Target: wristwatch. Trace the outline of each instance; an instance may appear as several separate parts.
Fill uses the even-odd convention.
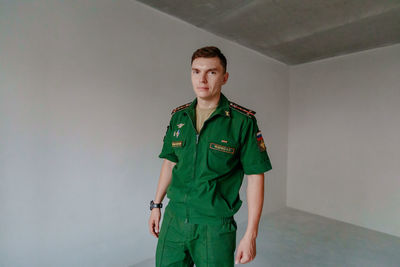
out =
[[[154,203],[153,199],[152,201],[151,199],[150,206],[150,210],[152,210],[154,208],[162,208],[163,204],[161,203]]]

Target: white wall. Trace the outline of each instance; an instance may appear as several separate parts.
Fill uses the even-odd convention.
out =
[[[297,66],[290,68],[290,104],[287,201],[288,206],[394,235],[400,236],[400,133],[400,44],[388,47],[381,48]]]
[[[161,161],[157,158],[172,108],[192,100],[194,96],[190,82],[190,58],[194,49],[206,45],[218,45],[226,55],[231,78],[223,90],[232,100],[255,110],[270,154],[273,170],[267,173],[266,186],[265,213],[285,206],[288,111],[288,67],[259,54],[206,32],[133,1],[86,0],[82,1],[12,1],[0,0],[0,266],[129,266],[154,255],[156,240],[147,232],[148,202],[154,198]],[[237,217],[238,221],[246,220],[246,202]],[[245,201],[245,189],[241,197]]]

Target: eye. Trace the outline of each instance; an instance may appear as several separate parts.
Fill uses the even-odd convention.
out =
[[[216,73],[216,71],[211,71],[210,74],[215,75]]]

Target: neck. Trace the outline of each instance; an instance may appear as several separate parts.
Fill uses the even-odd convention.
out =
[[[212,108],[217,107],[220,99],[220,94],[219,94],[211,99],[205,99],[197,97],[197,104],[200,109],[208,109]]]

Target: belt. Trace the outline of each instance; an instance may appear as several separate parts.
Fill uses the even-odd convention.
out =
[[[231,222],[235,222],[235,221],[233,216],[227,217],[223,217],[207,216],[200,214],[195,210],[189,207],[183,203],[177,203],[170,201],[166,207],[165,209],[165,213],[169,212],[172,216],[180,218],[186,221],[184,222],[186,223],[201,224],[218,224]]]

